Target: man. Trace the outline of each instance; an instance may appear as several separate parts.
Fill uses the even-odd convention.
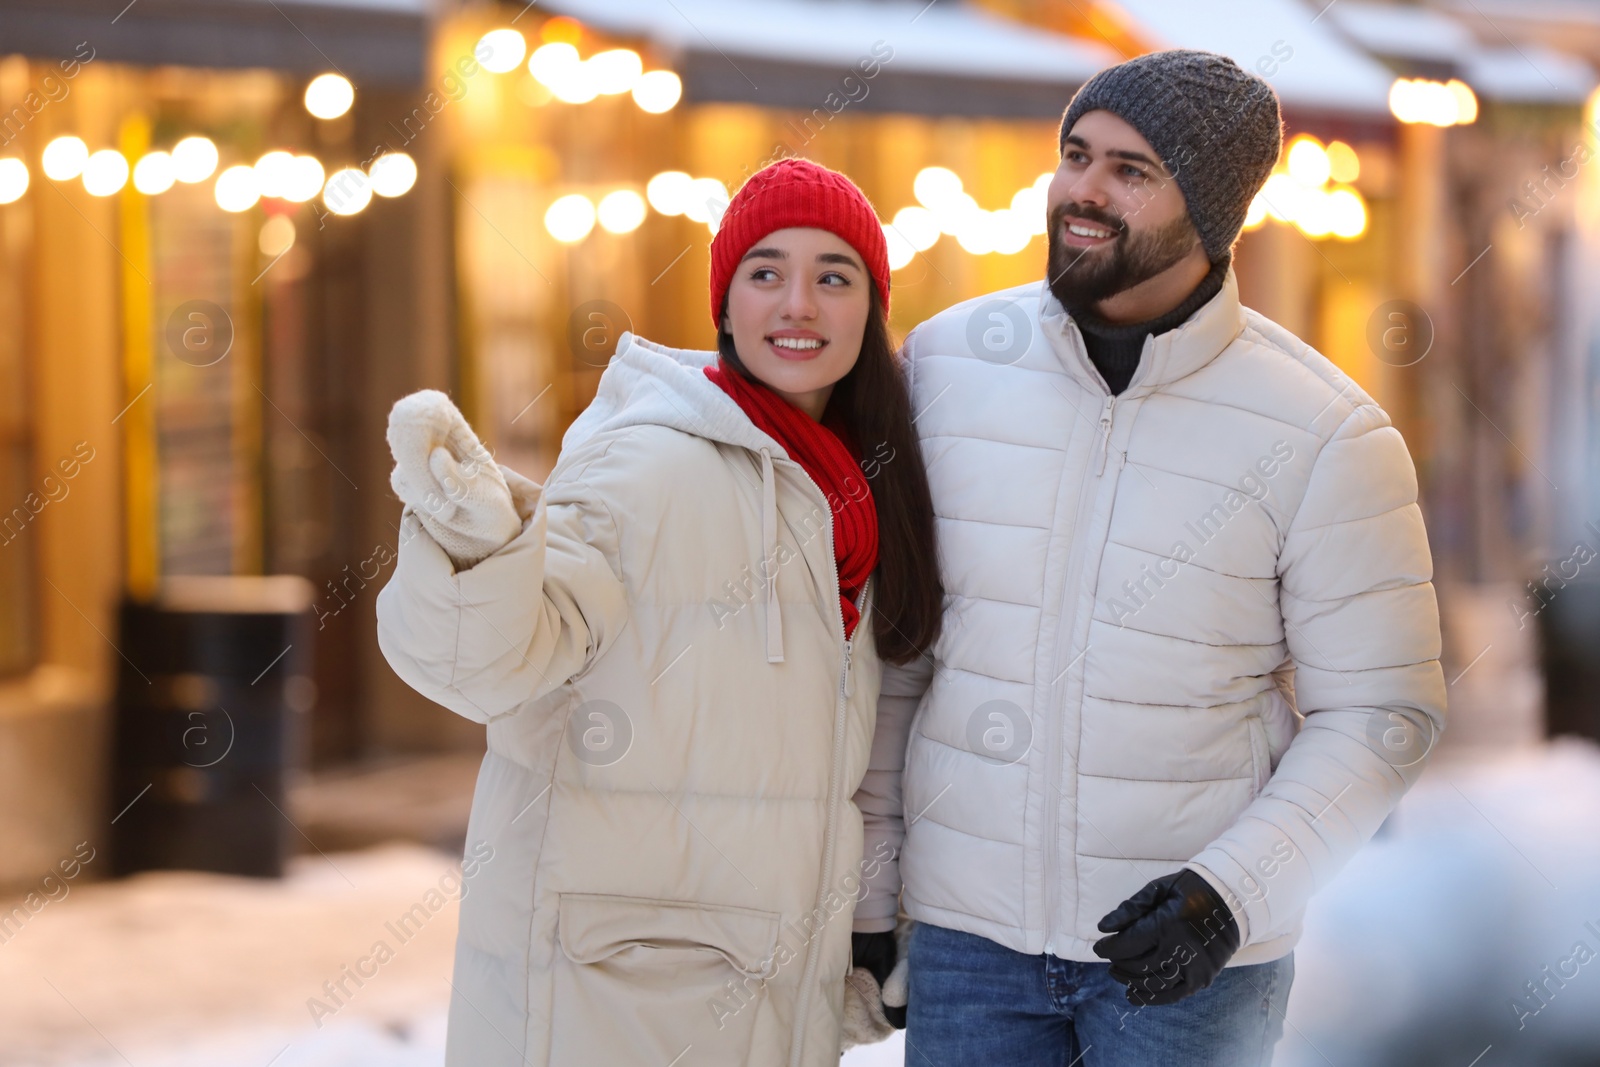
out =
[[[1218,54],[1173,50],[1142,56],[1094,76],[1071,101],[1061,127],[1061,164],[1049,189],[1049,277],[946,310],[912,331],[903,350],[937,514],[947,602],[943,636],[921,667],[886,673],[871,778],[858,799],[869,819],[904,813],[901,910],[914,921],[902,970],[886,982],[886,1002],[903,1005],[909,967],[908,1063],[945,1064],[1241,1064],[1266,1063],[1281,1031],[1304,905],[1374,832],[1415,778],[1445,716],[1438,618],[1413,466],[1401,437],[1368,395],[1294,335],[1240,304],[1230,258],[1248,208],[1281,152],[1280,108],[1271,87]],[[858,908],[858,931],[884,930],[885,904],[868,896]]]

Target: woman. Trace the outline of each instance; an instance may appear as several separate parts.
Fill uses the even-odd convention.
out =
[[[428,697],[489,728],[469,830],[474,869],[463,894],[448,1048],[451,1065],[837,1064],[849,974],[869,999],[878,987],[851,969],[851,928],[874,932],[860,951],[880,980],[893,959],[898,797],[862,783],[868,772],[881,658],[906,663],[935,640],[941,605],[930,498],[887,328],[888,268],[882,228],[865,196],[843,176],[803,160],[783,160],[752,177],[730,203],[712,245],[711,302],[719,352],[675,351],[624,333],[592,404],[568,430],[557,465],[543,488],[492,462],[444,395],[427,391],[400,400],[390,418],[395,490],[405,503],[398,568],[378,600],[380,647],[399,676]]]

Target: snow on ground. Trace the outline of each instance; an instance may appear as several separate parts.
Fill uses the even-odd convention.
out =
[[[40,911],[0,949],[0,1065],[7,1067],[219,1067],[420,1067],[442,1063],[444,1016],[456,928],[453,857],[414,845],[393,845],[361,852],[297,857],[282,883],[191,872],[151,872],[121,881],[78,886]],[[393,956],[379,965],[373,957],[376,941],[387,941]],[[330,997],[323,984],[342,980],[349,996]],[[346,966],[376,973],[360,982],[343,976]],[[333,1012],[315,1018],[307,1002],[316,997]]]
[[[1438,753],[1379,836],[1312,902],[1296,961],[1286,1034],[1275,1062],[1280,1067],[1468,1067],[1593,1067],[1600,1058],[1600,745],[1565,737],[1551,743],[1490,753]],[[1528,982],[1544,988],[1540,999],[1529,994]]]
[[[454,900],[435,910],[403,944],[389,926],[450,881],[453,857],[423,847],[394,845],[362,852],[300,857],[281,884],[192,873],[150,873],[119,882],[81,885],[34,916],[0,951],[0,1067],[440,1067],[455,921]],[[1300,947],[1278,1067],[1595,1067],[1600,1056],[1600,746],[1567,738],[1550,744],[1475,753],[1440,752],[1378,837],[1313,901]],[[323,985],[371,954],[381,939],[395,952],[330,1015],[314,1021],[308,999],[332,1005]],[[905,1054],[899,1035],[888,1043],[851,1050],[842,1067],[899,1067]],[[1526,983],[1543,984],[1542,998],[1530,997]]]

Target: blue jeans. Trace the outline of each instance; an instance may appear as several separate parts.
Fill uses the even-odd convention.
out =
[[[1226,967],[1209,987],[1173,1005],[1136,1007],[1125,1000],[1125,986],[1109,975],[1109,963],[1076,962],[1048,955],[1024,955],[979,936],[918,923],[909,948],[910,985],[906,1037],[906,1067],[968,1067],[973,1064],[1036,1067],[1265,1067],[1283,1031],[1284,1015],[1293,975],[1293,954],[1266,963]]]

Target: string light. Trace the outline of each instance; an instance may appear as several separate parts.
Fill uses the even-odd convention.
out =
[[[356,168],[344,168],[329,176],[322,191],[323,203],[334,214],[345,216],[357,214],[368,206],[373,194],[372,184],[367,174]]]
[[[260,195],[257,185],[257,176],[254,168],[246,165],[235,165],[224,170],[217,176],[213,191],[215,201],[222,210],[232,213],[238,213],[248,210],[258,202]]]
[[[642,61],[639,55],[630,49],[618,48],[598,53],[585,62],[597,92],[604,95],[615,95],[630,92],[643,75]]]
[[[323,166],[315,157],[308,155],[296,155],[287,166],[280,185],[279,194],[282,199],[295,203],[307,202],[316,197],[323,187],[325,172]]]
[[[85,189],[90,195],[98,197],[110,196],[121,190],[130,177],[130,168],[125,156],[113,149],[103,149],[92,153],[84,163],[82,178]]]
[[[256,188],[260,196],[266,198],[277,198],[282,196],[284,187],[291,176],[295,164],[293,155],[287,151],[273,150],[262,155],[254,165]]]
[[[0,204],[9,204],[19,199],[27,190],[30,178],[27,166],[21,159],[13,158],[0,159]]]
[[[600,226],[612,234],[625,234],[637,229],[645,219],[647,211],[645,201],[635,191],[625,189],[614,191],[602,198],[598,205],[597,215]]]
[[[171,154],[164,151],[154,151],[141,158],[135,166],[133,172],[133,182],[137,191],[146,196],[158,195],[172,188],[176,180],[175,169]]]
[[[596,210],[594,204],[584,195],[575,193],[562,196],[555,200],[546,211],[544,222],[547,230],[553,238],[560,242],[569,244],[581,241],[591,232],[596,222]]]
[[[488,31],[479,41],[473,52],[483,67],[493,73],[506,73],[516,68],[522,61],[526,53],[526,41],[518,31],[509,27]]]
[[[964,187],[961,177],[947,167],[932,166],[921,169],[913,180],[913,194],[919,204],[900,209],[884,230],[890,246],[891,270],[907,266],[916,253],[928,251],[944,236],[952,236],[963,250],[972,255],[1015,255],[1028,248],[1034,237],[1047,233],[1046,191],[1055,172],[1041,173],[1032,184],[1015,191],[1008,206],[994,210],[984,210]]]
[[[632,49],[618,48],[600,52],[584,60],[569,35],[560,34],[534,50],[527,63],[529,73],[557,99],[570,104],[585,104],[602,95],[632,94],[636,104],[647,113],[661,114],[676,106],[682,95],[682,81],[674,72],[667,70],[644,71],[642,58]]]
[[[1247,231],[1258,229],[1270,219],[1294,226],[1311,239],[1335,238],[1352,241],[1365,233],[1370,219],[1367,206],[1360,193],[1349,185],[1360,174],[1360,161],[1354,149],[1340,140],[1324,146],[1314,137],[1302,133],[1289,142],[1282,161],[1269,176],[1248,209],[1243,228]]]
[[[118,192],[130,181],[142,195],[153,196],[167,192],[178,182],[194,184],[210,178],[218,170],[218,147],[208,138],[197,134],[180,139],[170,151],[156,149],[142,156],[130,170],[128,161],[113,148],[91,153],[81,139],[71,135],[56,138],[45,147],[41,162],[47,176],[59,182],[81,177],[89,194],[104,197]],[[237,164],[217,175],[212,194],[219,207],[233,214],[248,210],[265,197],[293,204],[306,203],[326,191],[324,166],[315,156],[274,149],[262,155],[253,165]],[[365,208],[373,194],[397,198],[412,189],[417,177],[416,163],[405,153],[386,153],[374,161],[371,177],[352,167],[341,172],[340,186],[324,197],[334,214],[354,214]],[[0,161],[0,205],[21,197],[28,187],[26,166],[19,172]]]
[[[304,104],[308,112],[318,119],[328,120],[337,118],[348,112],[354,101],[354,90],[352,84],[340,74],[326,73],[315,77],[307,86],[304,96]]]
[[[660,114],[670,110],[678,103],[682,95],[682,81],[676,73],[666,70],[655,70],[643,74],[633,88],[632,95],[636,104],[647,113]]]
[[[1340,140],[1335,140],[1329,143],[1326,150],[1330,168],[1330,177],[1335,182],[1343,184],[1354,183],[1360,176],[1360,163],[1358,155],[1351,146]]]
[[[915,252],[925,252],[935,244],[941,235],[937,220],[929,209],[919,206],[911,206],[901,209],[896,213],[889,228],[903,238]]]
[[[400,197],[412,188],[418,176],[418,168],[412,157],[402,152],[384,153],[373,161],[368,169],[374,193],[387,198]]]
[[[1301,134],[1290,141],[1286,154],[1286,164],[1289,175],[1306,188],[1319,188],[1330,178],[1331,166],[1327,152],[1315,138]]]
[[[1476,120],[1478,113],[1478,101],[1470,87],[1457,79],[1442,83],[1422,78],[1412,79],[1400,78],[1391,85],[1388,101],[1391,112],[1401,122],[1411,124],[1429,124],[1441,127],[1470,124]]]
[[[82,173],[90,154],[83,139],[70,135],[56,138],[46,145],[41,157],[41,165],[47,177],[57,181],[66,181],[77,177]]]
[[[720,223],[720,219],[730,200],[727,188],[715,178],[701,178],[693,181],[688,188],[684,205],[684,215],[692,221],[708,225],[714,234]]]
[[[201,136],[190,136],[179,140],[172,150],[175,177],[178,182],[193,184],[209,179],[219,164],[219,153],[214,143],[208,138]]]
[[[687,172],[673,170],[659,173],[647,182],[646,195],[651,207],[661,214],[668,216],[678,216],[683,214],[693,179]]]

